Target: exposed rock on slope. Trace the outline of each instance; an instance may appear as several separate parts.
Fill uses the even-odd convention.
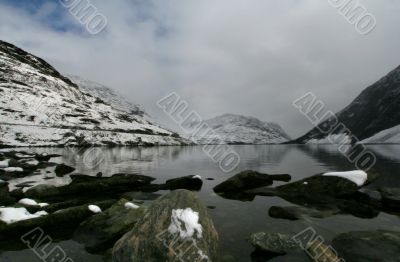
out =
[[[83,91],[69,79],[65,77],[45,61],[6,42],[0,41],[0,146],[62,146],[67,144],[92,145],[136,145],[140,144],[157,145],[177,145],[189,143],[186,139],[182,139],[176,134],[152,124],[139,115],[135,116],[119,109],[116,109],[101,99]]]
[[[399,142],[399,128],[391,129],[396,126],[400,125],[400,66],[399,66],[377,82],[364,90],[350,105],[337,114],[338,121],[343,124],[361,141],[374,143],[388,143]],[[314,128],[308,133],[294,141],[296,143],[322,143],[327,141],[327,135],[321,132],[318,128]],[[333,118],[330,118],[320,124],[320,126],[324,126],[323,130],[328,130],[337,125]],[[345,135],[342,129],[338,129],[333,132],[334,135]],[[386,129],[387,133],[376,134]],[[372,136],[376,136],[372,139],[367,139]]]

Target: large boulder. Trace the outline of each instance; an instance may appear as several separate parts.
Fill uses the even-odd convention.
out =
[[[111,207],[105,211],[90,217],[79,225],[74,234],[73,238],[79,242],[84,244],[86,249],[90,251],[97,251],[105,249],[112,246],[119,238],[133,228],[136,223],[144,214],[145,208],[136,206],[124,199],[121,199]]]
[[[290,181],[290,175],[271,175],[265,174],[250,170],[246,170],[232,177],[220,184],[214,187],[214,192],[219,193],[225,193],[242,191],[256,188],[264,186],[268,186],[273,184],[274,180],[286,181]]]
[[[118,174],[111,177],[95,177],[83,175],[71,175],[72,182],[67,185],[59,187],[44,185],[36,186],[27,190],[25,194],[26,198],[51,199],[64,199],[65,196],[89,196],[98,195],[103,197],[107,196],[114,197],[117,193],[126,192],[139,189],[142,186],[150,184],[155,179],[147,176],[131,174]]]
[[[346,262],[367,262],[371,261],[390,262],[400,261],[400,232],[380,230],[376,231],[357,231],[345,233],[335,237],[332,243],[333,247]]]
[[[184,190],[176,190],[153,202],[140,221],[136,223],[135,227],[121,238],[115,245],[113,249],[113,262],[144,261],[200,261],[213,260],[216,256],[218,236],[207,210],[199,200],[194,192]]]
[[[89,204],[79,206],[67,208],[53,213],[35,218],[20,221],[10,224],[0,224],[0,241],[20,238],[20,236],[33,229],[39,227],[48,233],[52,232],[56,232],[66,234],[71,231],[73,231],[82,221],[95,214],[88,208]],[[107,200],[109,201],[104,201],[91,203],[98,206],[103,210],[108,208],[116,202],[115,200]]]

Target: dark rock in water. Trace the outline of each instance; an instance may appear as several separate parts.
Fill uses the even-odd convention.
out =
[[[400,261],[400,232],[380,230],[376,231],[357,231],[345,233],[335,237],[332,243],[333,247],[346,262],[367,262],[371,261],[390,262]]]
[[[0,185],[0,205],[5,205],[5,206],[13,204],[16,202],[16,199],[10,195],[8,184],[9,183],[3,182],[1,182]]]
[[[216,179],[213,178],[206,178],[206,180],[212,181]]]
[[[162,189],[167,189],[171,190],[182,189],[198,191],[200,190],[203,184],[203,182],[201,178],[196,176],[187,176],[183,177],[172,179],[166,181],[165,185],[162,186]]]
[[[136,208],[129,208],[124,205],[129,201],[122,199],[105,211],[94,215],[82,222],[75,232],[73,238],[79,242],[84,244],[85,248],[90,251],[99,251],[113,246],[114,243],[122,236],[133,228],[136,223],[143,215],[145,210],[143,207]]]
[[[96,175],[96,177],[102,177],[103,175],[103,173],[102,172],[98,172]]]
[[[270,234],[262,232],[258,232],[260,233],[255,233],[251,235],[249,240],[252,245],[258,250],[270,253],[277,254],[285,254],[288,252],[300,251],[301,249],[299,245],[289,236],[277,233],[272,233]]]
[[[52,231],[58,231],[62,228],[63,233],[66,234],[70,231],[73,231],[82,221],[91,216],[95,214],[88,209],[88,205],[83,205],[81,206],[68,208],[57,212],[36,218],[16,222],[8,225],[6,224],[0,224],[0,241],[8,240],[13,239],[19,239],[24,234],[35,228],[39,227],[43,230],[49,235]],[[92,204],[99,206],[103,210],[105,210],[116,202],[115,200],[110,200],[94,203]]]
[[[75,171],[75,168],[68,166],[64,164],[61,164],[57,165],[57,166],[55,170],[56,175],[59,176],[63,176],[71,173]]]
[[[106,196],[114,197],[118,193],[130,191],[138,189],[142,186],[147,185],[155,178],[141,175],[125,174],[117,174],[110,177],[104,177],[100,178],[83,175],[71,175],[72,182],[68,185],[57,187],[46,185],[41,185],[30,188],[26,191],[25,196],[29,198],[48,199],[64,199],[65,196],[93,196],[97,195],[105,197]]]
[[[400,211],[400,188],[381,188],[380,191],[382,199],[382,202],[385,208],[391,209],[398,210]]]
[[[329,217],[337,214],[340,213],[340,209],[334,210],[317,210],[317,209],[295,206],[283,207],[273,206],[269,209],[269,215],[274,218],[277,218],[291,220],[296,220],[301,219],[305,217],[322,218]]]
[[[40,161],[48,162],[51,158],[59,157],[62,155],[54,154],[50,154],[42,153],[44,154],[40,154],[36,155],[36,159]]]
[[[17,188],[19,189],[14,189],[14,190],[10,192],[10,196],[18,200],[23,198],[24,194],[23,189],[21,188]]]
[[[234,192],[236,193],[241,191],[248,190],[260,187],[272,185],[274,180],[285,181],[290,181],[290,175],[271,175],[260,173],[255,171],[247,170],[249,171],[244,171],[230,178],[224,182],[214,187],[214,192],[219,193],[227,193]]]
[[[327,176],[317,175],[295,182],[280,186],[276,188],[279,193],[288,196],[292,196],[296,197],[302,195],[300,196],[315,198],[316,195],[320,195],[336,197],[340,197],[353,194],[357,192],[359,188],[355,183],[347,179],[339,177],[333,176]]]
[[[176,190],[161,198],[153,202],[141,220],[137,223],[133,229],[122,237],[115,245],[113,249],[113,262],[144,261],[205,261],[206,256],[212,260],[215,258],[217,250],[218,235],[206,208],[200,203],[198,198],[193,192],[185,190]]]

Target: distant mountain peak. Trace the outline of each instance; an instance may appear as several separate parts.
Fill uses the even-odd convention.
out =
[[[278,124],[274,123],[264,122],[255,117],[239,115],[237,114],[227,113],[204,121],[202,121],[215,131],[212,134],[206,137],[193,137],[192,139],[199,143],[203,144],[210,140],[214,139],[220,143],[235,144],[271,144],[282,143],[291,139],[282,128]],[[199,124],[195,122],[190,124],[191,127]]]

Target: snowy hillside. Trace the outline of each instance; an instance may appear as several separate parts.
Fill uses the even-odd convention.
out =
[[[370,144],[399,144],[400,142],[400,125],[387,129],[380,132],[371,137],[361,141],[361,143]]]
[[[0,146],[55,146],[76,144],[113,145],[120,145],[155,144],[170,145],[187,144],[187,140],[181,138],[176,134],[157,126],[153,125],[139,115],[135,116],[124,111],[114,108],[103,100],[81,90],[78,86],[62,75],[51,66],[43,60],[12,45],[0,40]]]
[[[111,88],[95,82],[83,78],[79,76],[71,75],[65,75],[76,84],[84,91],[96,97],[98,97],[115,108],[133,115],[144,116],[145,114],[144,110],[142,109],[140,105],[136,105],[129,101],[124,96],[120,94],[116,91]]]
[[[387,136],[397,130],[391,128],[400,125],[400,66],[399,66],[377,82],[367,88],[348,106],[336,115],[340,123],[344,124],[357,139],[372,142],[367,138],[373,137],[382,141],[393,141],[394,137],[389,140]],[[327,134],[322,133],[319,128],[314,128],[308,133],[292,142],[297,143],[323,143],[327,142]],[[338,123],[332,118],[330,118],[320,124],[323,130],[327,130],[331,129],[335,130],[333,136],[345,138],[348,143],[354,142],[341,128],[334,128]],[[387,130],[385,133],[379,134],[382,130]],[[338,143],[343,140],[337,139]]]
[[[264,122],[256,118],[231,114],[226,114],[208,120],[202,121],[209,126],[208,127],[212,128],[212,132],[208,132],[208,135],[203,137],[203,134],[206,130],[198,132],[199,136],[191,137],[195,142],[202,144],[213,143],[242,144],[273,144],[287,142],[290,138],[278,124],[272,123]],[[190,123],[191,127],[198,125],[198,123]]]

